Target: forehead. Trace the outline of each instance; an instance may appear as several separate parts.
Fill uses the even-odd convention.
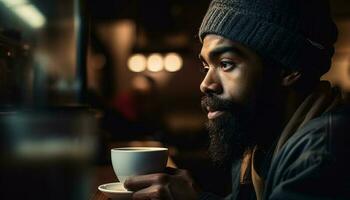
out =
[[[234,42],[219,35],[211,34],[209,34],[204,37],[203,44],[202,48],[212,48],[218,45],[234,45]]]
[[[251,49],[239,43],[228,39],[218,35],[213,34],[209,34],[204,37],[202,46],[200,54],[202,57],[206,58],[211,52],[220,47],[225,47],[223,46],[229,47],[233,47],[240,52],[242,56],[244,56],[248,58],[250,57],[254,57],[258,56],[256,52]]]

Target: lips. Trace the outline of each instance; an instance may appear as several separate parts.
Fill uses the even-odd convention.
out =
[[[207,116],[209,120],[215,119],[216,118],[220,116],[224,113],[224,111],[216,110],[212,109],[212,108],[207,106],[206,108],[208,112]]]

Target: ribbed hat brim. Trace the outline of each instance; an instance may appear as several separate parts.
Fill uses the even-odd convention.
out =
[[[312,65],[318,65],[317,68],[318,73],[322,74],[328,71],[330,63],[330,56],[321,48],[315,46],[306,38],[296,32],[293,32],[277,24],[269,22],[261,18],[232,9],[226,9],[222,7],[215,6],[211,6],[208,10],[199,29],[199,37],[202,42],[206,34],[214,34],[222,36],[233,41],[238,42],[254,50],[262,56],[271,58],[288,68],[293,69],[304,67],[312,67]],[[326,59],[321,62],[319,60],[314,62],[307,57],[313,55],[320,59]]]

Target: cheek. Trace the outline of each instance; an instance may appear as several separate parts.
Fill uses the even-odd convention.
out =
[[[231,73],[227,74],[223,77],[224,81],[228,84],[224,85],[224,90],[227,97],[233,100],[238,103],[244,104],[249,102],[252,97],[253,94],[256,87],[255,87],[258,81],[258,76],[254,73],[250,71],[238,70],[236,70]]]
[[[228,74],[223,75],[222,79],[224,84],[223,83],[224,93],[225,97],[233,100],[234,102],[239,103],[244,103],[248,97],[247,86],[246,87],[247,83],[246,80],[245,80],[241,70],[234,70],[234,71]]]

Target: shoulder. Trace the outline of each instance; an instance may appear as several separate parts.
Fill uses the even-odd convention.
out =
[[[337,183],[338,187],[337,192],[343,193],[349,187],[350,173],[344,173],[350,168],[350,164],[346,161],[350,151],[350,106],[345,106],[323,115],[311,121],[299,130],[288,140],[279,153],[274,156],[269,171],[266,190],[268,195],[272,190],[279,191],[292,190],[299,187],[302,183],[304,189],[308,189],[311,191],[316,188],[322,188],[331,183]],[[335,191],[323,191],[328,194]]]
[[[284,147],[281,150],[279,157],[284,158],[290,156],[298,158],[302,155],[304,159],[309,157],[306,155],[313,156],[316,154],[325,156],[338,157],[344,153],[350,150],[350,128],[350,105],[340,107],[317,118],[312,120],[303,127],[298,130],[286,143]]]
[[[350,141],[350,105],[346,106],[343,106],[333,111],[326,113],[321,116],[317,118],[312,120],[303,127],[301,128],[289,139],[276,157],[280,159],[285,159],[291,157],[295,159],[300,157],[307,158],[314,155],[334,156],[338,157],[343,153],[350,150],[350,143],[346,143]]]

